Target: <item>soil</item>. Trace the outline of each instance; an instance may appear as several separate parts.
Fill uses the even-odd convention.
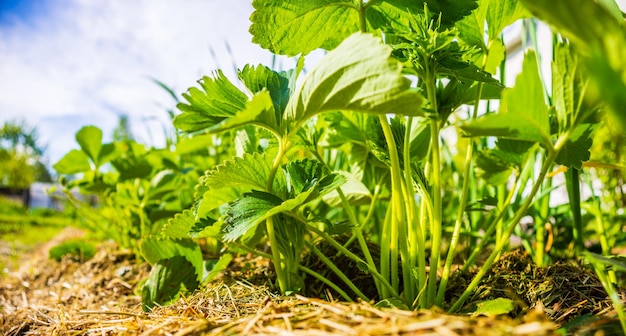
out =
[[[337,302],[299,296],[279,296],[273,285],[273,273],[267,261],[249,256],[238,257],[228,270],[212,283],[166,307],[157,307],[147,313],[141,310],[139,289],[150,270],[148,264],[136,262],[132,254],[118,250],[113,242],[101,243],[94,258],[84,262],[68,257],[59,262],[48,259],[48,249],[64,239],[80,236],[80,232],[70,229],[63,231],[55,240],[25,256],[22,266],[0,280],[0,334],[9,336],[24,335],[314,335],[397,335],[401,334],[442,335],[561,335],[556,329],[570,320],[569,333],[580,335],[619,335],[619,324],[613,317],[611,305],[594,274],[574,264],[557,264],[547,268],[537,268],[521,250],[504,255],[491,273],[487,275],[473,299],[474,303],[491,298],[508,297],[518,303],[518,309],[509,316],[448,315],[438,310],[407,311],[391,308],[376,308],[373,302]],[[451,301],[457,295],[471,275],[457,275],[450,285]]]

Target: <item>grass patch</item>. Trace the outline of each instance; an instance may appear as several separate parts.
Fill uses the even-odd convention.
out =
[[[75,226],[76,221],[73,215],[69,213],[57,211],[52,209],[27,209],[17,202],[0,196],[0,269],[12,269],[19,266],[21,256],[33,250],[51,239],[67,226]]]

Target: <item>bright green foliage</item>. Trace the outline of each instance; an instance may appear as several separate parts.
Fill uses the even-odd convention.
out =
[[[610,107],[614,117],[621,125],[622,130],[626,127],[626,112],[624,108],[626,104],[626,96],[622,93],[626,92],[626,47],[626,30],[623,24],[623,17],[616,8],[615,2],[608,0],[600,2],[581,0],[562,0],[546,2],[539,0],[522,0],[523,4],[535,15],[557,29],[560,34],[567,38],[576,46],[578,51],[584,58],[584,63],[593,85],[593,95],[602,98]]]
[[[54,165],[54,169],[60,174],[74,174],[89,171],[91,168],[88,157],[83,151],[74,149],[69,152],[59,161]]]
[[[164,238],[160,236],[149,236],[141,239],[141,250],[145,259],[152,264],[158,263],[160,260],[167,259],[177,256],[183,256],[192,266],[193,264],[198,280],[202,275],[202,254],[198,245],[190,239],[187,238],[175,239],[168,237]]]
[[[230,205],[224,220],[224,239],[228,241],[232,241],[242,236],[247,232],[266,219],[281,212],[277,207],[283,202],[280,198],[272,194],[265,192],[254,190],[248,193],[245,193],[237,200]]]
[[[253,36],[253,42],[277,54],[293,56],[301,53],[306,54],[318,48],[333,49],[345,38],[353,32],[358,30],[359,23],[357,13],[352,0],[341,0],[329,1],[325,0],[303,1],[294,0],[288,1],[268,1],[256,0],[252,2],[256,10],[250,18],[252,23],[250,31]]]
[[[484,64],[483,69],[490,73],[495,74],[497,68],[504,59],[506,49],[501,39],[501,35],[505,27],[528,15],[524,8],[518,0],[481,0],[477,9],[457,23],[456,26],[459,30],[459,37],[468,44],[479,48],[481,53],[487,60]],[[487,34],[485,34],[485,25],[487,25]]]
[[[58,162],[54,166],[55,170],[61,174],[73,174],[90,171],[97,171],[104,164],[111,161],[116,153],[116,148],[114,144],[110,143],[102,144],[102,131],[94,126],[85,126],[76,133],[76,140],[82,150],[73,150],[68,153]]]
[[[504,298],[498,298],[496,299],[490,300],[480,303],[478,303],[478,307],[474,314],[477,315],[492,316],[503,315],[507,314],[511,312],[515,309],[515,304],[513,300]]]
[[[488,7],[486,18],[488,31],[488,39],[491,41],[497,40],[505,28],[523,17],[527,16],[526,11],[522,4],[519,0],[481,0],[481,5],[482,7],[484,2]]]
[[[149,312],[154,305],[167,305],[178,299],[181,293],[189,292],[194,290],[198,287],[199,283],[197,276],[189,265],[189,261],[185,258],[181,256],[174,256],[170,258],[160,260],[153,266],[148,279],[144,285],[142,291],[142,306],[143,310]]]
[[[186,131],[205,129],[216,132],[249,124],[253,124],[266,128],[279,136],[292,135],[310,118],[319,113],[337,110],[346,110],[377,114],[396,113],[406,115],[420,115],[421,97],[416,91],[409,89],[410,81],[401,75],[402,68],[400,63],[390,58],[391,48],[382,44],[381,39],[365,34],[353,34],[332,51],[304,78],[301,86],[287,99],[292,84],[285,73],[280,74],[263,67],[252,68],[248,67],[241,71],[240,76],[246,85],[255,95],[246,103],[229,105],[226,110],[218,108],[217,104],[222,98],[213,97],[220,94],[236,97],[237,103],[244,94],[237,90],[220,72],[215,80],[205,77],[202,83],[204,92],[192,87],[184,96],[190,104],[178,104],[183,113],[175,119],[175,125]]]
[[[562,165],[578,169],[582,169],[582,163],[588,161],[590,157],[590,150],[592,143],[593,134],[597,125],[591,124],[582,124],[574,129],[570,137],[559,153],[555,160],[556,163]]]
[[[574,189],[583,175],[604,102],[593,80],[610,77],[618,83],[606,90],[608,103],[615,108],[622,79],[620,51],[609,49],[610,43],[622,40],[618,14],[609,0],[569,8],[566,14],[554,13],[553,5],[532,0],[347,1],[255,0],[250,31],[255,42],[275,53],[300,56],[323,47],[329,53],[301,79],[305,56],[300,57],[294,70],[278,72],[262,65],[244,66],[237,75],[241,85],[232,84],[219,70],[186,92],[174,125],[184,132],[166,149],[149,149],[130,141],[116,142],[109,156],[98,131],[90,128],[80,133],[80,149],[70,153],[58,166],[64,171],[83,174],[66,186],[98,191],[103,207],[94,212],[122,234],[114,235],[125,246],[133,246],[154,267],[143,294],[145,308],[175,299],[180,291],[191,290],[215,277],[231,260],[234,253],[254,253],[270,258],[277,276],[276,285],[284,295],[305,290],[311,276],[330,282],[326,276],[304,267],[300,262],[313,254],[351,290],[337,290],[344,299],[378,299],[398,307],[413,308],[445,307],[452,312],[469,309],[465,304],[499,256],[507,249],[512,234],[518,235],[535,260],[548,263],[554,251],[545,252],[546,222],[556,223],[553,250],[570,251],[557,243],[574,236],[578,247],[585,248],[579,238],[583,232],[599,236],[603,247],[609,246],[606,232],[621,232],[615,228],[604,231],[605,219],[596,196],[585,202]],[[610,33],[574,27],[563,30],[564,38],[554,35],[555,54],[552,66],[553,90],[545,90],[534,50],[527,51],[514,87],[507,89],[492,75],[501,70],[506,51],[502,38],[503,29],[529,14],[522,3],[560,27],[584,22],[581,8],[593,9],[598,16],[588,21]],[[463,271],[478,265],[479,271],[458,299],[448,303],[447,284],[460,248],[470,250]],[[362,271],[374,277],[377,294],[367,297],[329,256],[345,256]],[[557,171],[555,164],[571,168],[566,178],[572,202],[555,210],[550,207],[550,194],[560,185],[548,175]],[[498,315],[512,312],[516,305],[509,299],[497,299],[480,304],[476,315]],[[581,220],[585,210],[593,214],[599,224],[594,228]],[[528,216],[534,219],[531,232],[519,223]],[[468,136],[450,140],[447,129]],[[200,246],[213,252],[211,257],[204,261]],[[111,172],[100,169],[103,162],[111,162]],[[593,63],[600,65],[593,75],[589,70]],[[318,242],[334,248],[328,253]],[[566,5],[556,1],[556,9]]]
[[[44,150],[39,143],[37,129],[33,128],[22,122],[5,122],[0,129],[0,186],[11,188],[24,189],[29,188],[32,183],[36,181],[45,182],[51,182],[50,174],[45,166],[42,162],[42,157]]]
[[[518,167],[521,163],[518,156],[509,152],[495,148],[493,149],[484,149],[476,154],[476,176],[485,179],[490,185],[498,185],[505,184],[511,176],[512,170]]]
[[[573,53],[571,45],[567,44],[557,44],[555,52],[555,60],[552,65],[552,71],[554,75],[552,82],[554,99],[557,119],[559,124],[559,130],[563,131],[577,122],[576,118],[579,113],[583,97],[585,83],[581,78],[577,55]]]
[[[86,261],[92,258],[95,254],[95,248],[94,244],[89,242],[82,239],[71,239],[55,246],[49,250],[49,257],[54,260],[61,261],[61,259],[67,255],[78,258],[82,262]]]
[[[529,52],[525,57],[521,74],[517,78],[515,86],[511,89],[504,91],[500,107],[497,114],[489,114],[461,126],[462,129],[472,136],[494,136],[511,139],[538,142],[551,146],[551,140],[548,117],[548,109],[543,97],[543,85],[538,71],[536,57],[534,52]]]
[[[351,34],[360,30],[371,30],[392,28],[397,29],[407,28],[412,14],[423,12],[423,3],[407,0],[389,0],[385,1],[325,0],[303,1],[291,0],[287,1],[265,0],[256,0],[252,2],[256,10],[251,17],[252,24],[250,28],[254,42],[275,53],[291,56],[302,54],[307,54],[313,50],[320,48],[328,50],[333,49]],[[468,14],[477,6],[475,0],[430,0],[425,1],[433,13],[442,13],[441,21],[444,26],[450,26]],[[361,11],[364,19],[360,20]]]
[[[346,39],[339,47],[328,53],[320,63],[305,78],[287,107],[286,118],[290,123],[299,125],[307,119],[321,112],[337,110],[347,110],[360,112],[381,114],[394,113],[405,115],[420,115],[421,97],[417,92],[409,89],[410,81],[401,75],[402,68],[399,62],[389,58],[392,49],[382,44],[381,40],[370,35],[357,33]]]
[[[473,10],[478,7],[477,0],[427,0],[423,2],[428,6],[430,11],[436,15],[441,15],[441,25],[444,27],[449,27],[466,16],[470,15]]]
[[[177,214],[172,218],[168,220],[167,224],[164,225],[161,231],[162,236],[174,239],[178,239],[189,238],[190,236],[189,232],[192,230],[196,223],[195,216],[191,210],[185,210],[181,213]]]
[[[245,108],[247,97],[228,80],[221,71],[216,71],[214,79],[206,76],[199,82],[203,90],[194,87],[190,88],[188,92],[182,95],[189,103],[180,103],[176,106],[183,112],[174,119],[174,125],[178,128],[184,131],[190,132],[212,127],[227,118],[233,116],[238,112]]]
[[[307,164],[314,161],[298,161],[288,166],[287,170],[291,172],[293,187],[292,194],[296,197],[284,201],[275,195],[265,192],[253,190],[231,204],[224,220],[224,240],[235,240],[240,237],[260,223],[272,216],[285,212],[290,212],[332,191],[345,182],[345,178],[336,174],[321,177],[321,167]],[[311,167],[318,169],[306,170]]]
[[[239,186],[240,185],[258,189],[264,189],[266,181],[269,175],[271,168],[271,160],[266,154],[253,153],[255,154],[245,154],[243,158],[237,157],[223,163],[207,174],[203,181],[204,185],[212,189],[216,189]]]

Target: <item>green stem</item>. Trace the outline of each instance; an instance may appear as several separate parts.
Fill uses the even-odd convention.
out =
[[[308,241],[305,241],[306,244],[311,251],[332,271],[363,301],[368,302],[369,298],[363,294],[347,276],[329,259],[313,244]]]
[[[340,187],[337,191],[342,203],[342,205],[348,217],[348,219],[353,229],[353,233],[356,237],[360,247],[368,264],[372,267],[376,267],[364,237],[362,233],[362,226],[358,224],[353,208],[351,207],[347,198]],[[331,168],[327,163],[317,151],[313,151],[313,155],[323,164],[325,168],[328,172],[332,172]]]
[[[399,252],[403,260],[408,257],[408,252],[406,249],[406,244],[402,244],[404,238],[404,243],[406,243],[406,221],[403,194],[402,179],[396,143],[389,123],[385,115],[379,115],[380,122],[388,147],[389,157],[391,164],[391,180],[392,186],[391,205],[392,213],[390,229],[391,237],[390,246],[380,246],[384,249],[387,248],[391,251],[390,260],[381,260],[381,264],[387,262],[391,263],[390,274],[394,290],[399,291],[398,264],[398,254]],[[410,272],[410,270],[403,270],[403,272]],[[412,300],[407,303],[412,303]]]
[[[366,17],[367,4],[360,0],[357,8],[359,12],[359,27],[361,32],[367,32]]]
[[[535,251],[535,261],[538,266],[543,266],[544,264],[546,246],[545,245],[545,224],[548,217],[549,211],[549,196],[542,199],[540,206],[539,215],[535,217],[536,235],[536,243],[537,245]],[[551,185],[550,179],[547,179],[544,184],[544,189],[546,190],[550,189]]]
[[[279,286],[282,293],[286,293],[290,288],[289,279],[283,267],[282,257],[278,247],[279,246],[274,225],[273,217],[269,217],[266,221],[266,225],[267,235],[270,243],[272,255],[271,259],[274,265],[276,272]],[[278,142],[279,149],[271,170],[269,174],[266,189],[268,192],[272,192],[273,188],[273,183],[278,170],[285,154],[287,145],[279,137]]]
[[[470,175],[472,175],[472,164],[474,145],[473,138],[470,138],[468,142],[464,164],[463,181],[461,193],[459,200],[458,210],[452,235],[439,287],[435,305],[442,306],[445,293],[450,273],[453,260],[460,236],[461,227],[462,225],[469,192],[469,183],[472,179]],[[480,98],[482,95],[483,83],[481,82],[477,84],[478,86],[477,93],[474,104],[473,112],[470,119],[475,119],[478,113]],[[486,62],[488,54],[486,53],[483,59],[483,69]]]
[[[375,267],[372,267],[359,257],[345,248],[343,245],[338,242],[328,234],[310,223],[307,222],[306,224],[309,230],[313,232],[319,236],[324,239],[339,251],[349,258],[358,263],[362,265],[367,265],[368,270],[373,277],[380,281],[380,284],[387,289],[392,296],[398,298],[400,297],[397,291],[395,291],[389,282],[381,276],[381,274],[377,271]]]
[[[581,208],[580,189],[579,170],[572,167],[566,173],[566,184],[569,200],[570,208],[572,213],[574,226],[573,229],[574,242],[576,251],[580,252],[584,250],[584,245],[582,235],[583,234]]]
[[[409,234],[409,259],[408,268],[413,269],[417,264],[418,268],[417,286],[413,285],[409,286],[404,286],[407,299],[411,298],[414,302],[417,295],[416,290],[423,288],[426,283],[426,271],[425,267],[418,267],[425,264],[426,260],[425,245],[425,239],[423,234],[422,221],[416,221],[416,215],[419,213],[415,201],[416,192],[414,188],[411,162],[410,158],[411,132],[413,124],[413,117],[409,117],[407,121],[404,143],[404,167],[406,186],[406,198],[407,219]],[[425,303],[425,298],[422,294],[420,297],[420,306]],[[414,282],[413,277],[410,278]]]
[[[335,284],[322,275],[302,265],[299,265],[298,268],[308,274],[314,277],[322,282],[327,285],[341,295],[345,300],[349,302],[354,302],[348,294]],[[247,252],[267,259],[272,261],[272,255],[259,251],[239,243],[235,242],[228,243],[235,246]]]
[[[439,137],[440,127],[436,96],[435,77],[429,73],[425,81],[429,103],[435,114],[430,118],[431,138],[431,165],[432,195],[433,206],[431,220],[431,247],[430,270],[428,278],[427,295],[426,301],[429,306],[435,303],[437,286],[437,272],[439,264],[442,233],[442,210],[441,189],[440,154]],[[428,64],[424,67],[428,68]]]
[[[513,197],[518,186],[521,175],[518,174],[512,187],[510,190],[504,203],[504,207],[500,209],[498,215],[490,224],[488,228],[482,236],[482,238],[479,243],[474,249],[462,268],[463,273],[468,270],[470,266],[474,265],[475,261],[479,254],[490,240],[487,238],[491,237],[495,230],[498,222],[502,221],[507,211]]]
[[[513,218],[509,223],[503,237],[497,241],[494,249],[485,263],[468,286],[461,296],[450,309],[448,313],[454,313],[461,307],[467,298],[471,295],[478,285],[482,278],[491,267],[497,257],[508,242],[510,236],[519,222],[528,210],[548,173],[550,167],[556,158],[561,148],[565,145],[571,134],[571,129],[561,135],[553,147],[548,147],[549,154],[543,163],[541,171],[530,192],[526,199]]]

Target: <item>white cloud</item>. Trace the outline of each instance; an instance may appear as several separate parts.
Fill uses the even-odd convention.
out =
[[[163,125],[169,122],[164,108],[173,108],[173,101],[164,91],[152,82],[150,78],[156,78],[180,93],[216,68],[221,66],[230,78],[234,78],[233,63],[240,67],[248,63],[271,64],[271,55],[252,43],[248,32],[249,18],[252,8],[249,1],[204,0],[169,1],[165,0],[112,1],[70,0],[45,2],[49,8],[28,21],[17,22],[0,30],[0,121],[23,119],[38,127],[43,141],[48,144],[48,152],[52,163],[74,146],[73,133],[83,125],[94,124],[102,128],[106,135],[110,134],[117,121],[117,115],[124,113],[131,115],[131,124],[140,138],[147,141],[152,136],[159,146]],[[157,122],[145,122],[145,118],[156,118]],[[228,53],[226,43],[231,47],[232,55]],[[211,53],[211,47],[215,52],[215,58]]]

